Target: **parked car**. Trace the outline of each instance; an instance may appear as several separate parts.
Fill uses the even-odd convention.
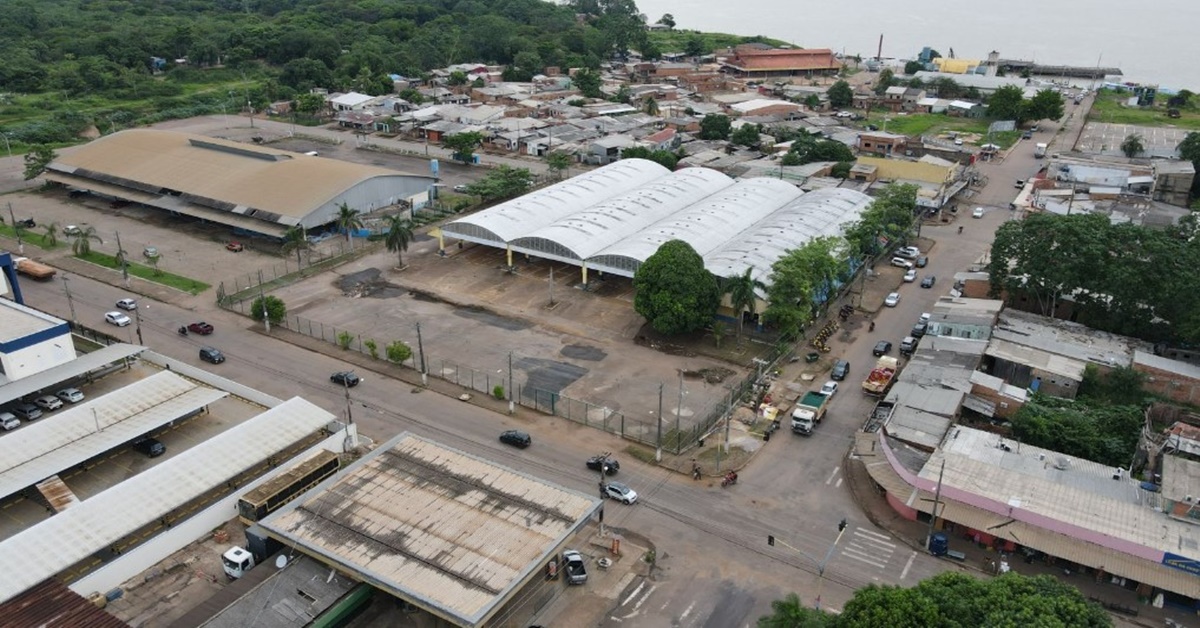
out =
[[[1030,139],[1033,137],[1033,133],[1031,130],[1027,130],[1022,133],[1022,139]]]
[[[928,262],[928,257],[923,255],[918,257],[915,261],[915,266],[918,268],[923,268],[927,266]]]
[[[192,323],[187,326],[188,331],[202,335],[211,335],[214,331],[214,326],[205,322],[201,321],[199,322]]]
[[[577,585],[586,584],[588,577],[585,561],[583,557],[578,551],[572,550],[565,550],[562,557],[563,563],[563,571],[565,575],[567,583],[571,585]]]
[[[634,504],[637,500],[638,496],[634,490],[624,484],[616,482],[610,482],[603,485],[601,493],[602,497],[617,500],[628,505]]]
[[[213,364],[219,364],[225,362],[225,357],[222,352],[212,347],[202,347],[199,351],[199,358],[203,361]]]
[[[984,215],[984,208],[980,207],[975,207],[972,213],[972,218],[982,218]]]
[[[526,448],[530,446],[532,442],[531,436],[527,433],[519,430],[509,430],[501,433],[499,438],[500,442],[520,448]]]
[[[837,360],[834,364],[830,375],[832,379],[840,381],[845,379],[849,375],[850,366],[849,362],[845,360]]]
[[[157,248],[153,246],[146,246],[143,250],[143,256],[148,259],[153,259],[158,258],[160,254]]]
[[[926,322],[919,322],[913,326],[910,332],[910,335],[917,338],[921,338],[926,334],[928,326]]]
[[[52,411],[60,408],[63,406],[63,402],[55,396],[49,395],[44,395],[36,398],[34,402],[40,409],[47,411]]]
[[[116,302],[115,306],[123,310],[132,311],[138,308],[137,300],[130,298],[125,298]]]
[[[135,441],[132,446],[134,450],[144,454],[151,458],[159,456],[165,453],[165,445],[160,441],[154,438],[149,437],[145,437]]]
[[[43,413],[36,405],[26,402],[18,402],[10,408],[11,413],[15,415],[22,420],[27,421],[34,420],[41,417]]]
[[[74,225],[68,225],[63,228],[63,234],[66,236],[74,236],[78,235],[83,232],[78,226]]]
[[[824,383],[818,393],[827,397],[831,397],[835,395],[838,389],[838,382],[831,380]]]
[[[906,271],[903,277],[903,282],[908,283],[914,282],[916,280],[917,274],[914,269],[910,269]]]
[[[891,293],[885,298],[884,305],[888,307],[896,307],[899,302],[901,297],[898,292]]]
[[[872,353],[877,357],[890,353],[893,344],[889,341],[880,341],[874,346]]]
[[[920,251],[918,247],[914,246],[908,246],[897,249],[896,256],[913,259],[920,255]]]
[[[12,413],[6,412],[0,412],[0,426],[6,431],[10,431],[20,426],[21,422]]]
[[[909,269],[913,268],[913,263],[905,258],[899,257],[892,257],[889,263],[893,266]]]
[[[1025,180],[1021,179],[1017,179],[1016,181],[1015,179],[1015,188],[1019,189],[1023,188],[1025,184]]]
[[[618,473],[620,466],[619,461],[608,457],[600,456],[593,456],[586,461],[586,467],[591,470],[598,471],[603,467],[605,474],[611,476]]]
[[[459,193],[467,193],[469,189],[468,185],[462,184],[458,184],[453,187],[454,192]]]
[[[931,288],[935,285],[936,281],[936,277],[932,275],[928,275],[921,280],[920,286],[923,288]]]
[[[244,244],[237,242],[229,242],[224,246],[228,251],[235,252],[242,252],[244,249]]]
[[[914,352],[919,341],[917,338],[911,336],[903,338],[898,349],[902,355],[909,356]]]
[[[356,374],[350,371],[334,372],[330,377],[330,382],[346,387],[355,387],[361,382],[361,378]]]
[[[114,311],[105,313],[105,321],[113,325],[120,327],[128,326],[131,322],[131,320],[127,315]]]
[[[57,397],[65,402],[73,404],[83,401],[85,397],[83,393],[76,388],[72,387],[59,390],[56,394]]]

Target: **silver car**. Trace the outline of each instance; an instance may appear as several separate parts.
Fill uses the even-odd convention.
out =
[[[634,504],[638,498],[637,493],[629,487],[619,482],[609,482],[602,487],[602,497],[617,500],[628,505]]]

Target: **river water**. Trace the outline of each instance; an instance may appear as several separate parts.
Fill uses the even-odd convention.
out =
[[[636,0],[639,10],[655,23],[665,12],[673,15],[678,29],[766,36],[807,48],[828,48],[850,55],[875,56],[882,33],[884,58],[913,58],[927,45],[948,56],[951,48],[958,58],[985,59],[989,51],[997,50],[1002,58],[1031,60],[1052,65],[1119,67],[1127,81],[1161,84],[1162,88],[1200,90],[1200,0],[1152,0],[1144,4],[1117,0],[1010,0],[1000,3],[871,0]]]

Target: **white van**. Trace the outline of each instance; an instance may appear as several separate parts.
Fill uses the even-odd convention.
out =
[[[6,412],[0,412],[0,427],[7,431],[10,431],[20,426],[21,422],[13,414]]]

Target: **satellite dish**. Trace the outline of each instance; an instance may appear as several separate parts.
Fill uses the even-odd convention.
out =
[[[286,565],[288,561],[287,556],[281,554],[277,557],[275,561],[275,565],[277,569],[283,569]]]

